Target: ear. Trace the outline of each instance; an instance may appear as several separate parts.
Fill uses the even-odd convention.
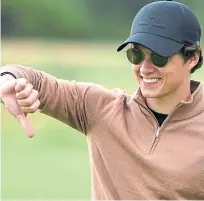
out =
[[[200,57],[200,52],[196,52],[195,55],[188,59],[187,63],[188,67],[188,69],[190,72],[192,68],[197,65],[198,62]]]

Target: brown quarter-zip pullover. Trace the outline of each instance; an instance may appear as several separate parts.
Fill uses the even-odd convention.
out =
[[[29,80],[36,90],[40,92],[39,100],[41,101],[41,112],[57,119],[85,134],[88,143],[90,156],[92,176],[92,191],[93,199],[114,200],[161,199],[165,200],[192,199],[204,199],[204,101],[203,84],[192,81],[192,86],[196,88],[189,102],[181,102],[171,113],[160,127],[156,119],[146,105],[144,99],[139,91],[135,94],[131,96],[118,89],[114,90],[108,90],[98,85],[86,83],[72,82],[58,79],[43,72],[19,65],[9,65],[1,68],[1,72],[11,72],[18,78],[23,77]]]

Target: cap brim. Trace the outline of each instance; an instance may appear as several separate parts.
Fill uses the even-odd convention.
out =
[[[184,45],[183,43],[180,43],[176,41],[160,36],[147,33],[137,33],[132,35],[118,47],[117,51],[121,51],[126,45],[130,43],[134,43],[139,44],[146,47],[152,51],[164,57],[169,57],[181,50]]]

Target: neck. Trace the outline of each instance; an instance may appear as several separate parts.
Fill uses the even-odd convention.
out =
[[[163,114],[170,114],[177,105],[182,101],[189,101],[191,96],[190,86],[190,82],[189,80],[189,85],[185,85],[187,86],[186,88],[178,89],[162,97],[156,98],[146,98],[146,102],[149,108],[150,108],[156,112]]]

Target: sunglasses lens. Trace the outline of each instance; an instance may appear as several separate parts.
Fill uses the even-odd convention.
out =
[[[138,49],[131,49],[127,50],[127,57],[129,61],[133,64],[138,64],[142,62],[144,57],[143,53]]]
[[[141,63],[144,59],[144,57],[145,57],[143,52],[139,49],[130,49],[128,50],[127,51],[127,57],[129,61],[133,64],[136,64],[137,65]],[[163,57],[155,53],[152,53],[151,55],[151,59],[153,64],[158,67],[164,67],[168,62],[168,57]]]
[[[151,59],[153,64],[158,67],[164,67],[168,62],[168,57],[163,57],[155,53],[151,55]]]

